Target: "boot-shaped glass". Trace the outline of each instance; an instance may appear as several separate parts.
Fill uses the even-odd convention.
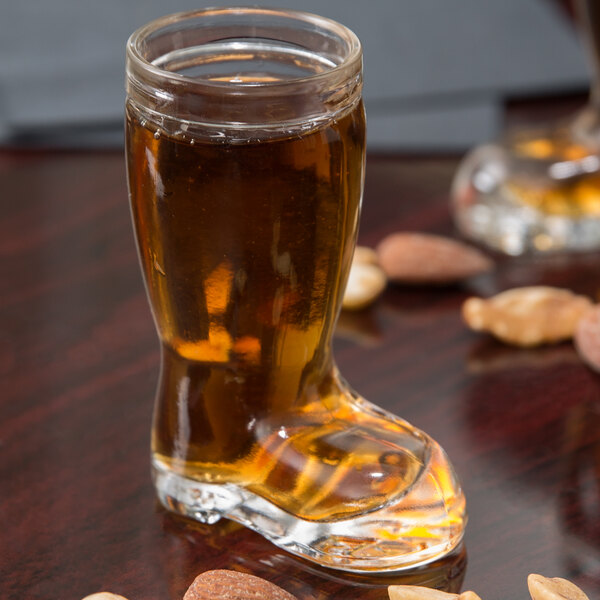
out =
[[[162,347],[162,366],[154,413],[152,452],[154,480],[160,501],[171,510],[210,524],[225,516],[245,524],[292,553],[333,568],[358,571],[394,570],[430,561],[449,552],[462,538],[465,500],[445,454],[433,440],[405,422],[358,397],[339,376],[332,359],[331,340],[355,244],[363,184],[365,135],[360,43],[351,31],[331,21],[307,14],[253,8],[249,9],[213,9],[161,19],[134,33],[128,44],[127,158],[131,206],[143,272]]]

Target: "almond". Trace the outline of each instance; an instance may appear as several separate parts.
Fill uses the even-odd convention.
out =
[[[182,600],[297,600],[296,597],[272,583],[254,575],[228,570],[210,570],[197,576],[185,594]]]
[[[596,306],[584,314],[579,321],[576,329],[574,338],[576,348],[580,356],[588,366],[594,370],[600,372],[600,304]]]
[[[571,582],[565,579],[559,578],[549,578],[536,574],[529,574],[527,581],[530,594],[533,600],[589,600],[587,596],[581,589]]]
[[[571,338],[580,319],[592,306],[591,300],[584,296],[577,295],[568,290],[545,286],[531,286],[511,289],[486,300],[474,297],[466,300],[462,308],[463,318],[470,328],[477,331],[487,331],[505,343],[525,347],[529,347],[547,343],[554,343]]]
[[[477,249],[458,241],[440,236],[420,233],[394,233],[383,239],[376,249],[380,265],[390,280],[401,283],[414,284],[445,284],[459,281],[491,270],[494,265],[493,261]]]

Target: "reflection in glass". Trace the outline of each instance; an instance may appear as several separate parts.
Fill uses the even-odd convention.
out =
[[[531,251],[535,252],[588,250],[600,248],[600,5],[593,0],[582,0],[577,6],[585,39],[590,47],[593,69],[593,82],[588,106],[568,122],[544,129],[513,132],[498,143],[478,147],[465,158],[455,177],[452,193],[456,224],[464,235],[510,255],[518,255]]]
[[[279,550],[252,532],[231,521],[223,520],[212,526],[195,523],[159,509],[159,515],[165,540],[160,547],[165,578],[168,582],[171,599],[181,598],[189,585],[200,572],[214,567],[250,573],[264,578],[280,586],[299,598],[309,598],[315,600],[358,597],[362,600],[380,600],[387,597],[387,586],[392,585],[419,585],[454,593],[460,592],[466,571],[467,556],[464,544],[460,544],[454,551],[442,558],[425,566],[408,571],[388,574],[348,573],[323,568]]]

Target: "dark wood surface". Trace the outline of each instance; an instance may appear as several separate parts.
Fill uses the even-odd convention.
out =
[[[450,589],[474,589],[486,600],[527,600],[526,575],[530,572],[570,578],[582,586],[593,599],[600,591],[600,379],[580,363],[570,343],[538,350],[514,350],[464,328],[458,312],[463,299],[472,294],[487,295],[515,285],[553,284],[597,297],[600,290],[600,254],[569,258],[501,260],[497,272],[456,287],[435,289],[391,287],[370,311],[342,316],[335,341],[337,362],[353,386],[368,398],[426,430],[446,448],[464,485],[470,517],[463,549],[437,564],[402,576],[358,577],[317,568],[283,553],[253,533],[226,521],[208,528],[169,516],[155,501],[149,473],[149,430],[159,356],[157,339],[146,301],[131,233],[123,159],[120,153],[4,152],[0,154],[0,597],[4,600],[76,600],[95,591],[110,590],[133,600],[179,600],[196,573],[221,566],[265,576],[303,599],[356,598],[385,599],[389,582],[419,583]],[[453,235],[447,193],[458,158],[371,157],[369,162],[360,242],[372,245],[394,230],[418,230]]]

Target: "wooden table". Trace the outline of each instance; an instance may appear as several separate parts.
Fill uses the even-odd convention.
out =
[[[317,568],[282,552],[253,533],[227,521],[208,528],[169,516],[155,501],[149,470],[149,430],[159,357],[157,339],[145,297],[131,231],[122,153],[1,152],[0,156],[0,597],[4,600],[75,600],[105,588],[135,600],[180,599],[195,575],[210,568],[231,568],[264,576],[304,599],[385,599],[389,582],[420,583],[453,589],[474,589],[486,600],[527,600],[526,575],[531,572],[574,579],[592,597],[600,592],[600,379],[580,363],[570,343],[538,350],[516,350],[466,330],[458,314],[462,301],[471,294],[486,295],[521,284],[553,284],[597,297],[600,287],[600,255],[573,258],[501,260],[497,272],[456,287],[435,289],[391,287],[370,311],[342,317],[335,342],[337,362],[353,386],[368,398],[429,432],[448,452],[465,487],[470,517],[464,547],[442,562],[403,576],[359,577]],[[446,195],[458,158],[369,157],[361,242],[372,245],[393,230],[417,230],[453,234]]]

